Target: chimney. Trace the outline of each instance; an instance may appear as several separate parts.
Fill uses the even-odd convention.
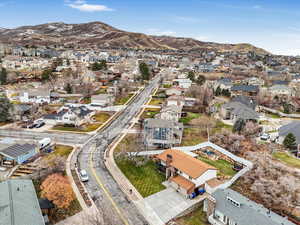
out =
[[[172,155],[168,154],[167,154],[166,163],[167,167],[169,167],[172,162],[172,158],[173,160]]]

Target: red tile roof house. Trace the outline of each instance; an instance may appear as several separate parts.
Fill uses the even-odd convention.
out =
[[[196,193],[205,188],[205,184],[210,181],[215,180],[217,176],[217,169],[183,152],[184,151],[176,150],[169,149],[158,155],[156,155],[156,159],[159,160],[161,165],[166,168],[166,178],[168,179],[170,186],[176,189],[179,193],[183,194],[186,198],[190,197],[192,193]]]

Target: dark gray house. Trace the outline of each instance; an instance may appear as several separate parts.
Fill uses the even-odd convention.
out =
[[[283,217],[256,203],[245,197],[239,193],[230,189],[219,189],[204,201],[204,210],[207,214],[209,222],[214,225],[295,225],[295,224]]]
[[[292,133],[296,138],[296,142],[299,146],[300,142],[300,122],[298,121],[294,121],[296,122],[292,122],[279,128],[279,142],[282,143],[285,137],[290,133]]]
[[[175,146],[181,143],[182,136],[183,132],[183,124],[175,121],[170,120],[156,119],[146,119],[144,122],[143,136],[144,144],[148,147],[171,148],[169,147]]]

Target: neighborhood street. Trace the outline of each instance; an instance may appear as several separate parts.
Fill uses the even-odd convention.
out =
[[[105,167],[104,162],[106,156],[104,154],[106,147],[121,134],[123,130],[129,127],[131,120],[135,117],[151,95],[151,93],[159,84],[160,77],[159,76],[150,82],[150,83],[121,114],[110,125],[100,132],[90,138],[84,145],[78,160],[80,169],[84,169],[88,172],[90,179],[86,184],[86,187],[90,195],[95,202],[100,212],[102,212],[107,220],[107,224],[112,224],[116,225],[123,224],[142,225],[147,223],[143,217],[140,214],[134,204],[127,199],[113,178]]]

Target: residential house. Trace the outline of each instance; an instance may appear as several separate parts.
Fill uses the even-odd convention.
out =
[[[144,125],[143,134],[144,144],[148,147],[152,147],[169,148],[176,145],[179,145],[181,142],[183,131],[183,124],[171,120],[155,119],[150,118],[152,119],[147,119],[144,121]]]
[[[279,128],[279,143],[283,143],[284,140],[286,136],[290,133],[292,133],[296,138],[296,144],[299,145],[300,143],[300,123],[299,121],[295,121],[288,124],[284,125]]]
[[[104,107],[113,105],[114,101],[115,101],[115,97],[113,95],[107,94],[101,94],[97,95],[93,95],[91,98],[91,106],[97,106]]]
[[[167,149],[162,153],[156,156],[160,163],[165,169],[166,173],[166,178],[170,182],[170,186],[180,193],[184,195],[186,198],[190,197],[193,193],[197,194],[203,190],[204,190],[206,182],[213,179],[217,177],[217,169],[214,167],[203,162],[196,158],[195,158],[180,150]]]
[[[185,96],[184,102],[184,106],[190,107],[194,106],[197,102],[197,99],[196,98],[186,97]]]
[[[223,78],[219,79],[219,80],[215,82],[214,86],[214,90],[216,90],[218,87],[222,90],[230,90],[233,85],[232,79],[230,78]]]
[[[175,79],[173,80],[173,84],[181,88],[186,89],[190,88],[192,84],[192,81],[190,79],[186,78],[181,78],[179,79]]]
[[[167,96],[177,95],[178,96],[182,95],[184,91],[184,89],[177,87],[172,87],[168,89],[165,91],[165,92]]]
[[[185,103],[185,98],[182,96],[173,95],[173,96],[168,97],[166,102],[167,106],[174,105],[178,106],[183,107]]]
[[[21,164],[33,157],[39,152],[38,146],[37,144],[27,143],[11,143],[13,144],[3,145],[0,148],[0,162],[2,166],[5,161],[9,161],[15,164]]]
[[[95,112],[89,109],[85,106],[80,106],[66,105],[62,107],[61,107],[59,111],[55,114],[51,114],[44,116],[44,121],[49,124],[55,125],[59,124],[63,125],[80,126],[85,123],[86,123],[90,122],[91,118],[95,113]]]
[[[251,108],[244,104],[240,102],[231,101],[231,102],[225,104],[221,106],[220,113],[221,118],[225,120],[231,120],[234,124],[237,120],[241,119],[245,121],[258,121],[259,117],[259,114]]]
[[[245,197],[239,193],[233,190],[228,188],[229,189],[219,189],[216,191],[204,201],[204,210],[207,214],[208,220],[212,225],[295,225],[295,224],[266,208]]]
[[[34,186],[32,181],[28,179],[14,179],[0,182],[0,218],[0,224],[5,225],[45,225],[45,223],[39,204]]]
[[[179,122],[177,121],[181,118],[182,108],[181,106],[174,105],[170,105],[162,108],[159,115],[160,119],[165,120],[169,120]]]
[[[240,95],[247,96],[253,98],[254,98],[258,95],[259,91],[259,87],[258,86],[250,85],[246,85],[240,84],[242,85],[235,85],[231,87],[231,96],[236,96]]]
[[[269,88],[269,92],[273,97],[277,96],[278,97],[288,98],[294,96],[294,92],[293,88],[286,85],[274,85]]]
[[[21,103],[34,103],[38,104],[49,103],[51,102],[50,94],[50,90],[48,89],[38,88],[40,89],[22,91],[19,96],[19,99]]]
[[[247,85],[262,86],[264,85],[264,80],[260,78],[256,77],[249,77],[251,78],[247,78],[245,81],[245,82]]]

